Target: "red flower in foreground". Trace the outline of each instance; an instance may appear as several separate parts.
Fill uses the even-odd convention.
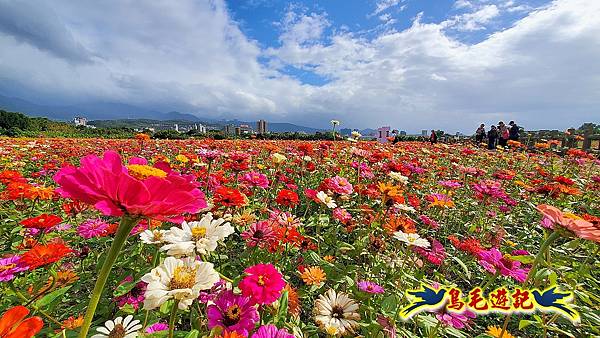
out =
[[[105,215],[120,216],[125,213],[176,222],[183,221],[182,214],[187,212],[194,213],[207,206],[204,195],[197,187],[197,182],[193,181],[193,177],[181,175],[171,170],[165,162],[159,162],[153,167],[147,165],[147,160],[140,158],[133,158],[127,166],[123,165],[119,154],[113,151],[106,151],[102,159],[94,155],[89,155],[82,158],[80,168],[64,167],[54,176],[54,180],[62,187],[56,189],[62,196],[87,203],[92,204]]]
[[[52,243],[45,245],[38,245],[34,247],[27,252],[22,255],[21,260],[25,265],[29,266],[29,270],[33,270],[38,267],[50,264],[58,261],[73,251],[68,247],[61,243]]]
[[[283,189],[278,194],[276,198],[276,202],[280,205],[285,206],[293,206],[297,204],[299,199],[297,194],[291,190]]]
[[[15,306],[4,313],[4,314],[0,320],[0,338],[30,338],[40,331],[43,326],[43,320],[38,316],[25,319],[25,317],[29,314],[29,310],[23,306]]]
[[[236,189],[225,187],[221,187],[216,190],[214,195],[213,200],[216,205],[221,205],[226,207],[233,206],[239,207],[247,204],[247,200],[246,196]]]
[[[54,215],[43,214],[32,218],[25,219],[20,222],[25,228],[48,229],[62,222],[62,218]]]

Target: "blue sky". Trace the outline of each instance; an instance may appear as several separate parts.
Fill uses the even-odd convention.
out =
[[[210,118],[264,119],[326,128],[331,119],[341,120],[342,127],[373,128],[386,125],[413,132],[433,128],[470,133],[481,121],[487,124],[514,119],[528,129],[563,129],[589,121],[600,122],[600,43],[600,1],[580,0],[357,0],[286,1],[270,0],[92,1],[42,0],[37,2],[0,0],[0,95],[17,97],[41,104],[64,105],[91,102],[123,103],[160,111],[180,111]]]
[[[416,17],[420,16],[423,23],[438,23],[472,13],[474,8],[496,8],[501,7],[505,9],[483,24],[479,24],[469,29],[457,29],[449,30],[448,35],[460,41],[471,44],[480,42],[494,32],[509,28],[517,21],[527,16],[529,12],[537,8],[542,8],[550,3],[550,0],[492,1],[421,0],[358,0],[296,1],[292,2],[272,0],[236,0],[226,2],[232,16],[246,36],[257,41],[264,48],[278,48],[283,44],[279,37],[285,28],[284,18],[291,12],[322,15],[328,23],[323,32],[324,37],[323,42],[328,43],[326,36],[332,36],[339,32],[349,32],[366,39],[372,39],[385,32],[406,30],[410,28]],[[330,79],[303,68],[288,66],[281,69],[283,73],[288,74],[307,84],[322,85],[329,83]]]

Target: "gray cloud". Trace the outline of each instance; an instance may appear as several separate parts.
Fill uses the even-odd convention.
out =
[[[81,63],[91,62],[91,55],[80,43],[76,42],[70,32],[59,20],[51,8],[43,2],[1,0],[0,3],[0,32],[11,36],[19,42],[28,43],[35,47],[48,52],[57,57],[66,59],[72,62]]]
[[[333,117],[341,120],[343,126],[370,127],[389,125],[410,131],[433,128],[469,131],[480,122],[515,119],[529,128],[565,128],[585,121],[600,121],[600,65],[597,61],[600,57],[600,3],[583,0],[557,0],[551,5],[532,12],[509,28],[492,34],[476,45],[456,41],[447,30],[454,30],[448,22],[424,23],[418,18],[405,30],[386,29],[371,39],[342,29],[326,34],[325,27],[332,25],[326,13],[289,12],[282,20],[281,47],[262,49],[257,42],[244,35],[231,17],[224,1],[67,1],[35,2],[43,7],[0,0],[0,76],[7,85],[0,87],[1,93],[59,103],[96,100],[125,103],[164,111],[176,109],[208,117],[263,118],[325,127]],[[304,84],[282,71],[288,66],[306,69],[331,81],[321,86]],[[501,18],[507,6],[499,6],[497,15],[466,14],[465,19],[476,19],[478,27],[491,18]],[[473,7],[471,13],[477,13],[480,7]]]

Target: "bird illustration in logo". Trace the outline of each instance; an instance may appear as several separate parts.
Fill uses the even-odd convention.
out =
[[[423,284],[420,289],[407,291],[407,294],[414,296],[416,299],[407,307],[403,309],[401,313],[403,317],[408,318],[413,314],[421,311],[418,310],[430,310],[435,309],[443,303],[446,292],[446,290],[442,288],[438,290],[436,290],[428,286]]]
[[[557,287],[555,286],[545,290],[541,293],[537,290],[532,291],[535,301],[539,306],[543,310],[551,311],[555,312],[558,311],[564,314],[573,319],[577,319],[578,315],[574,310],[568,308],[564,302],[568,300],[572,297],[572,292],[563,293],[556,291]]]

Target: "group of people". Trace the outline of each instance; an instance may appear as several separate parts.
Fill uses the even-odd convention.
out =
[[[519,139],[519,126],[513,121],[509,122],[508,126],[502,121],[500,121],[497,126],[493,125],[491,126],[489,131],[486,132],[485,128],[485,124],[482,123],[476,131],[475,136],[476,144],[482,144],[487,137],[487,141],[488,149],[492,150],[496,149],[497,146],[506,147],[509,140],[518,141]]]

